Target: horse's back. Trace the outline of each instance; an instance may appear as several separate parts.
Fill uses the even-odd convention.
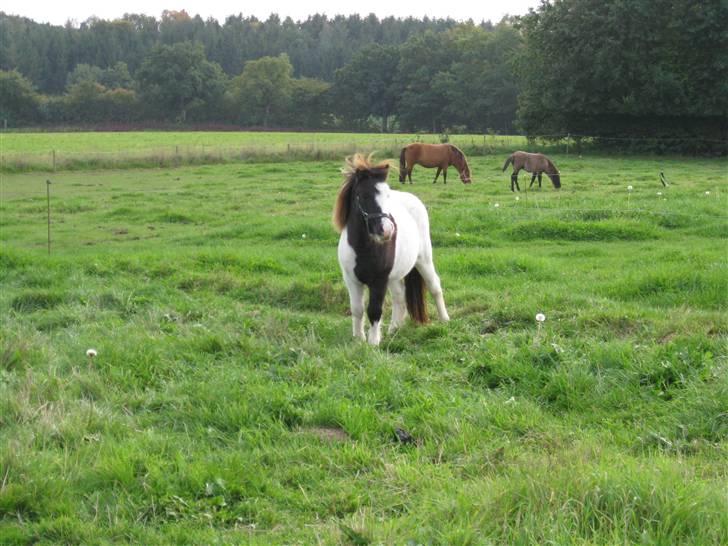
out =
[[[418,197],[408,192],[392,191],[392,197],[398,202],[401,209],[399,218],[395,216],[399,232],[397,252],[402,259],[401,268],[396,274],[406,275],[417,262],[431,260],[432,253],[429,226],[429,219],[426,207]],[[393,271],[393,278],[396,273]]]
[[[439,166],[448,160],[450,155],[450,144],[438,144],[412,143],[405,147],[407,157],[409,161],[416,162],[426,167],[430,167]]]

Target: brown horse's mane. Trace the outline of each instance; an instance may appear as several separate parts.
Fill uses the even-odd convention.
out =
[[[357,180],[368,177],[386,180],[390,166],[388,162],[382,162],[375,164],[372,161],[372,153],[368,157],[358,153],[345,158],[345,165],[342,171],[344,178],[344,182],[338,193],[335,203],[332,218],[333,225],[338,232],[342,231],[346,225],[350,213],[351,203],[351,192]]]
[[[467,162],[467,160],[463,152],[457,147],[451,144],[450,143],[450,148],[455,158],[459,159],[460,165],[455,165],[460,172],[467,167],[469,173],[469,168]]]

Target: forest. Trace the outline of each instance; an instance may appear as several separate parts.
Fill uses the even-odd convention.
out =
[[[555,138],[568,134],[612,141],[652,137],[651,146],[680,151],[726,153],[728,133],[728,3],[714,0],[696,3],[686,0],[562,0],[544,3],[524,15],[507,17],[497,23],[432,19],[313,15],[301,22],[272,15],[265,21],[239,14],[220,22],[179,11],[164,11],[160,18],[130,13],[117,20],[92,19],[55,26],[0,12],[0,121],[7,129],[71,127],[120,129],[125,127],[236,128],[449,133],[512,133]]]

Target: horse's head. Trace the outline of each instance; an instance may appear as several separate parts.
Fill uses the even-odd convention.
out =
[[[469,167],[465,161],[463,167],[460,171],[460,176],[461,180],[464,184],[468,184],[472,183]]]
[[[459,173],[461,181],[465,184],[469,184],[472,183],[470,170],[466,159],[464,155],[461,150],[456,147],[451,145],[452,155],[451,160],[457,169]]]
[[[391,189],[386,181],[390,165],[384,163],[372,166],[367,158],[358,154],[347,160],[347,167],[344,171],[348,178],[339,194],[334,213],[334,224],[341,229],[345,226],[351,230],[365,230],[368,237],[378,243],[385,243],[392,240],[396,232],[396,225],[390,210],[389,202]]]

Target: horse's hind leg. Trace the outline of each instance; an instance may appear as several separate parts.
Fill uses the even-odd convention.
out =
[[[392,295],[392,318],[388,329],[388,333],[391,333],[398,329],[403,323],[406,317],[407,313],[405,294],[405,287],[403,278],[398,280],[391,280],[388,285],[390,291]]]
[[[412,176],[411,176],[414,165],[408,169],[407,174],[410,184],[412,184]]]
[[[447,182],[447,168],[446,166],[443,170],[444,184],[448,183]]]
[[[439,176],[443,168],[439,167],[438,166],[435,178],[433,181],[433,184],[436,183]]]
[[[538,174],[534,173],[532,175],[531,183],[530,181],[529,190],[532,187],[537,177],[537,175]]]
[[[539,189],[541,189],[542,179],[542,173],[538,173],[538,185]]]
[[[516,188],[520,193],[520,188],[518,184],[518,174],[514,172],[511,176],[511,191],[514,192]]]
[[[417,262],[416,267],[422,276],[427,287],[434,299],[437,307],[438,315],[439,319],[443,321],[449,321],[449,316],[446,309],[442,290],[439,276],[437,274],[431,258],[423,260]]]

